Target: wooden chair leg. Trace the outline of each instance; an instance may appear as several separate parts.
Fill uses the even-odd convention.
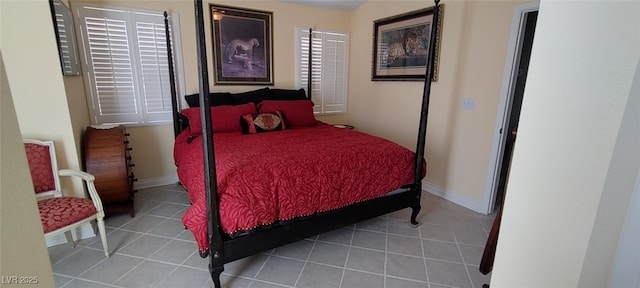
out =
[[[65,233],[64,231],[65,237],[66,239],[68,244],[70,245],[72,249],[76,246],[75,245],[71,232],[72,231],[66,231]]]
[[[109,258],[109,253],[107,241],[106,237],[106,233],[105,224],[103,218],[98,218],[97,220],[98,228],[101,239],[105,254],[106,257]]]

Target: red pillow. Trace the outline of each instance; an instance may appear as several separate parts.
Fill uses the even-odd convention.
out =
[[[257,111],[254,103],[247,103],[240,105],[227,105],[211,107],[213,127],[212,128],[213,132],[230,132],[241,131],[240,120],[243,114],[257,115]],[[185,115],[188,119],[191,133],[192,136],[200,135],[202,133],[202,129],[200,111],[198,107],[183,109],[181,113]]]
[[[285,123],[287,127],[304,127],[315,126],[317,122],[313,113],[313,102],[310,100],[297,100],[293,101],[279,100],[265,100],[258,104],[259,113],[272,113],[276,111],[281,111],[283,115]]]

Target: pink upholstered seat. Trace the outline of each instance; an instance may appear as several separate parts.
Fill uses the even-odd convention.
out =
[[[58,197],[44,200],[38,202],[38,206],[44,232],[47,233],[77,222],[96,214],[96,209],[92,201],[86,198],[70,197]]]
[[[50,141],[43,141],[24,139],[24,146],[36,195],[43,229],[46,237],[64,233],[68,242],[74,247],[71,231],[86,223],[96,220],[106,257],[109,257],[104,220],[104,214],[102,204],[94,185],[94,176],[85,172],[66,169],[58,170],[56,160],[54,143]],[[60,183],[59,176],[76,176],[83,180],[89,193],[90,198],[68,197],[63,196]]]

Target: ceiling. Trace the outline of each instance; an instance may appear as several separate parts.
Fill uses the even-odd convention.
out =
[[[367,0],[279,0],[285,2],[311,6],[326,8],[342,10],[350,10],[354,9],[366,1]]]

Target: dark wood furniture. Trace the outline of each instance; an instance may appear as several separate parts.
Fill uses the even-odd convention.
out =
[[[351,205],[329,212],[316,214],[291,220],[286,223],[250,234],[232,238],[222,232],[219,211],[219,203],[212,129],[210,104],[208,74],[204,26],[204,16],[202,0],[194,0],[196,28],[197,53],[199,61],[199,106],[201,110],[205,186],[207,202],[209,247],[207,253],[209,257],[209,269],[215,288],[221,288],[220,276],[224,269],[224,264],[289,243],[370,218],[406,208],[412,208],[410,222],[417,226],[416,218],[421,208],[420,201],[422,189],[423,165],[429,104],[436,38],[438,33],[437,25],[432,25],[429,44],[431,53],[427,58],[427,66],[425,77],[415,157],[415,177],[413,183],[407,185],[408,190],[386,197],[376,198]],[[181,129],[178,119],[180,114],[174,97],[173,96],[174,130],[177,135]],[[435,0],[433,23],[438,23],[439,0]],[[168,44],[170,42],[168,23],[165,15],[165,27]],[[170,67],[172,62],[171,45],[167,45]],[[168,78],[174,81],[175,77],[172,75]]]
[[[501,207],[498,212],[494,221],[489,235],[486,243],[479,268],[480,272],[485,275],[492,271],[497,243],[500,225],[501,221],[502,207]]]
[[[135,216],[133,201],[133,182],[136,180],[131,169],[134,165],[129,152],[133,149],[129,146],[128,135],[124,127],[120,126],[108,127],[90,127],[86,129],[84,136],[83,150],[85,171],[95,176],[95,186],[102,201],[106,215],[127,212],[133,217]]]

